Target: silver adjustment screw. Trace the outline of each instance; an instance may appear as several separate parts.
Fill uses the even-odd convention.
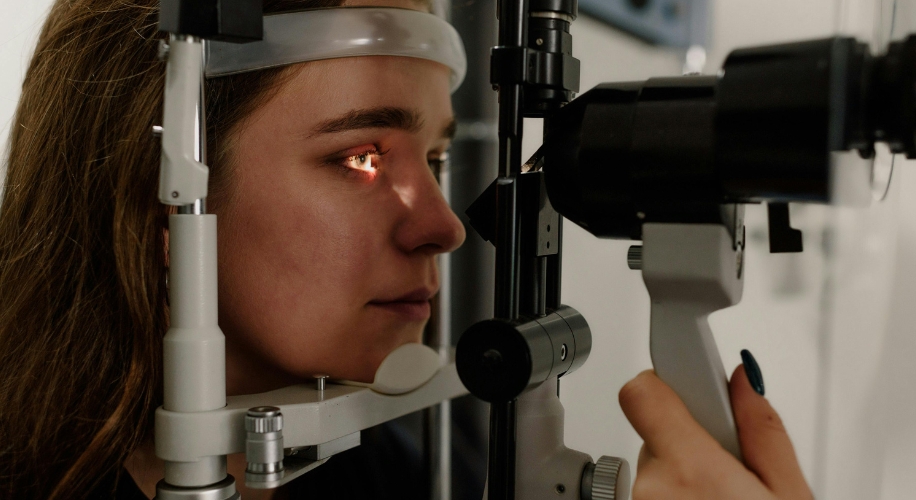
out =
[[[322,374],[313,375],[316,380],[316,386],[317,390],[323,392],[326,387],[326,382],[329,377],[330,376]]]
[[[282,430],[283,424],[282,414],[279,408],[270,406],[250,408],[245,417],[245,429],[247,433],[246,446],[246,459],[247,463],[246,474],[271,475],[281,475],[283,470],[283,460],[284,454]]]
[[[642,261],[643,247],[640,245],[634,245],[629,247],[627,254],[627,262],[629,269],[634,270],[642,270]]]
[[[594,465],[587,467],[583,477],[583,493],[588,493],[582,497],[587,500],[628,500],[630,489],[630,469],[627,461],[618,457],[601,456]]]

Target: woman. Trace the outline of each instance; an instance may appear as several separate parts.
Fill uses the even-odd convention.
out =
[[[119,478],[132,478],[149,497],[163,472],[152,452],[151,417],[161,398],[161,339],[167,327],[166,257],[168,209],[156,200],[159,144],[149,131],[161,121],[164,64],[157,60],[157,2],[84,0],[56,2],[44,29],[25,81],[13,137],[0,232],[2,399],[2,498],[74,498],[93,491],[110,494]],[[447,68],[431,62],[401,57],[367,57],[322,61],[209,81],[207,98],[211,183],[209,209],[219,220],[220,319],[227,341],[228,394],[263,392],[322,374],[369,382],[382,359],[397,346],[420,339],[438,283],[434,257],[461,244],[465,230],[440,195],[432,169],[447,148],[453,125]],[[330,5],[326,1],[265,1],[265,13]],[[243,457],[233,457],[229,472],[244,477]],[[395,0],[384,5],[420,9],[427,6]]]
[[[161,399],[161,339],[167,328],[167,209],[156,200],[160,144],[149,133],[161,120],[164,65],[157,60],[157,0],[58,0],[45,26],[27,75],[12,132],[10,158],[0,224],[0,498],[151,498],[163,468],[152,452],[151,418]],[[370,381],[380,361],[396,346],[418,341],[429,313],[428,300],[438,289],[435,255],[455,249],[465,236],[461,225],[440,196],[430,169],[446,150],[453,126],[447,69],[429,61],[375,56],[321,61],[211,80],[206,94],[211,175],[209,210],[219,216],[220,324],[226,336],[228,394],[263,392],[324,373],[339,378]],[[336,0],[264,0],[265,13],[339,5]],[[411,0],[354,0],[345,4],[427,9]],[[647,433],[647,462],[666,475],[665,463]],[[665,392],[652,385],[624,401],[640,402]],[[243,477],[244,457],[230,457],[229,473]],[[243,492],[244,499],[291,495],[297,492]],[[390,498],[408,498],[404,491],[388,491]],[[333,461],[305,477],[318,477]],[[634,423],[651,419],[633,413]]]

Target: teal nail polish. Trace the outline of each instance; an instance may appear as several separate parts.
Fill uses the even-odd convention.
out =
[[[762,396],[765,394],[764,382],[760,368],[754,357],[749,350],[745,349],[741,351],[741,355],[747,377],[753,389]]]

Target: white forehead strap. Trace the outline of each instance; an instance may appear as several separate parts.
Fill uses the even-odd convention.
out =
[[[208,42],[205,74],[207,79],[303,62],[336,58],[377,55],[414,57],[440,63],[452,69],[451,92],[458,88],[465,76],[467,64],[463,44],[457,32],[449,23],[431,14],[408,9],[367,7],[341,7],[309,10],[264,16],[264,40],[241,44],[213,41]]]

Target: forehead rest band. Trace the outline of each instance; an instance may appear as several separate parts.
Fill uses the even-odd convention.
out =
[[[460,85],[466,73],[467,63],[463,44],[456,30],[444,20],[432,14],[413,10],[387,7],[338,7],[308,10],[264,16],[264,40],[240,44],[215,41],[206,42],[205,74],[208,79],[286,65],[326,59],[363,56],[398,56],[419,58],[439,63],[451,69],[450,88],[452,92]]]

